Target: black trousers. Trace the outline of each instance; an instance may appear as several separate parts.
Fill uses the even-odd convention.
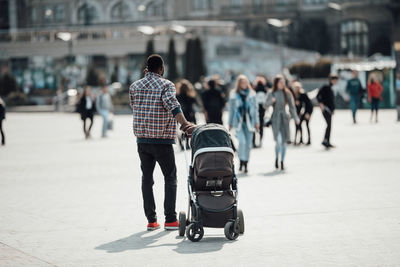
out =
[[[1,140],[1,144],[5,145],[3,144],[5,144],[5,137],[2,126],[3,120],[4,119],[0,119],[0,126]]]
[[[326,130],[325,133],[324,141],[330,143],[331,126],[332,116],[333,115],[329,112],[325,110],[324,112],[323,110],[323,115],[325,120],[327,124]]]
[[[174,153],[172,145],[160,144],[144,144],[138,143],[138,151],[141,162],[142,178],[142,190],[144,209],[148,222],[153,222],[157,221],[156,211],[156,207],[153,192],[153,183],[154,185],[153,173],[156,162],[158,163],[164,176],[164,194],[164,208],[165,222],[169,223],[176,221],[176,213],[175,209],[176,203],[177,179]]]

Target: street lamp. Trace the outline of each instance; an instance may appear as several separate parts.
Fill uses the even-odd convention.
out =
[[[279,29],[279,33],[278,40],[279,45],[280,63],[281,67],[280,70],[282,71],[284,67],[283,45],[283,36],[282,36],[285,29],[289,24],[290,26],[291,20],[289,19],[285,19],[283,20],[272,18],[268,19],[267,18],[267,23],[270,25],[275,27]]]

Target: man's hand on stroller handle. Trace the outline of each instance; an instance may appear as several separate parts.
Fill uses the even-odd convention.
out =
[[[187,137],[191,137],[191,135],[193,131],[197,126],[196,125],[192,123],[187,121],[182,112],[179,112],[175,117],[175,118],[181,125],[180,130],[185,133],[186,133]]]

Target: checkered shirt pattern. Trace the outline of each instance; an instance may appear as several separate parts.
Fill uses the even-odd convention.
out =
[[[180,109],[180,105],[176,98],[176,90],[174,84],[170,81],[157,74],[152,72],[148,72],[143,79],[137,81],[132,84],[129,89],[130,100],[130,104],[133,111],[133,132],[137,138],[154,139],[175,139],[176,135],[176,121],[173,116],[172,111]]]

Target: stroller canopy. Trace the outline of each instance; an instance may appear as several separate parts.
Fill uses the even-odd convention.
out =
[[[232,143],[229,132],[224,126],[217,124],[209,123],[211,124],[207,124],[199,126],[193,131],[191,140],[192,156],[193,160],[195,155],[202,151],[207,152],[207,148],[219,149],[219,147],[221,151],[232,151],[233,154],[233,148]]]

